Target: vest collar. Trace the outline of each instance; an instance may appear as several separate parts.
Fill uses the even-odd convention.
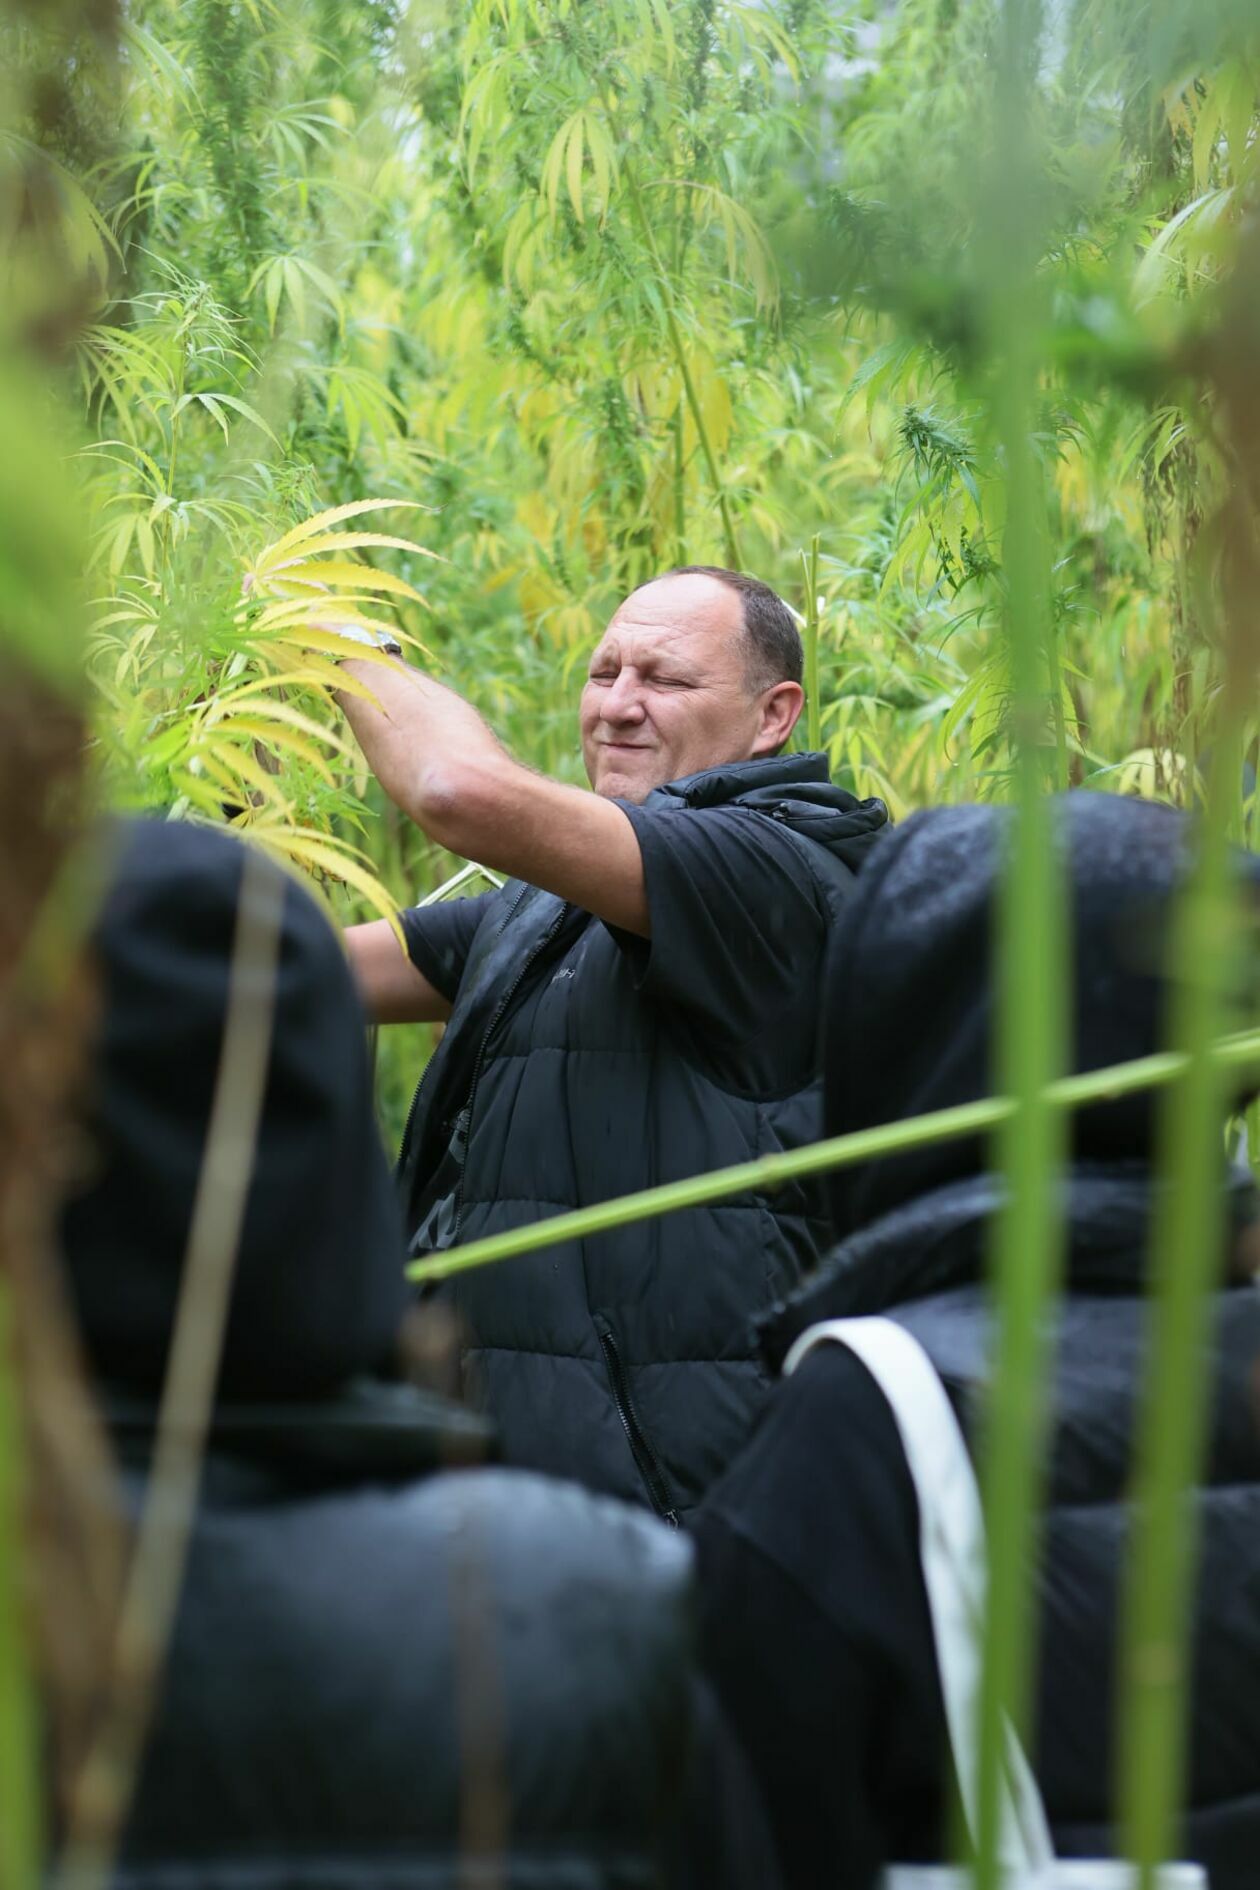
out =
[[[690,807],[710,807],[720,805],[760,789],[784,789],[804,784],[830,784],[827,756],[814,751],[761,757],[741,762],[734,762],[686,776],[653,790],[647,798],[648,805],[669,800],[680,800]]]

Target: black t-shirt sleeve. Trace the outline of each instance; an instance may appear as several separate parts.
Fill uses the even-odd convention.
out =
[[[409,958],[419,972],[450,1002],[454,1001],[475,934],[490,902],[498,896],[494,891],[473,896],[451,899],[403,910],[399,915]]]
[[[637,984],[645,994],[689,1011],[701,1026],[736,1045],[765,1031],[784,1011],[814,1008],[827,940],[829,917],[825,897],[809,866],[803,845],[767,815],[738,807],[652,811],[621,802],[640,843],[652,931],[650,941],[614,934],[632,961]]]

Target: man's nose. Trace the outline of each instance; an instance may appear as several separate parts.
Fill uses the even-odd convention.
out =
[[[604,696],[601,706],[603,720],[620,723],[637,722],[644,720],[645,711],[640,683],[631,670],[622,669]]]

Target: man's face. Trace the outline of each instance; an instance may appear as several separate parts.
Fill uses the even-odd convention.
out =
[[[584,760],[591,786],[602,796],[641,803],[652,789],[675,779],[762,752],[762,695],[748,688],[741,596],[720,581],[697,573],[656,579],[635,592],[618,608],[592,657],[580,713]]]

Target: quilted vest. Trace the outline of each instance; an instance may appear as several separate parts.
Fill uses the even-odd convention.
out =
[[[648,1000],[636,987],[629,958],[604,923],[540,890],[510,881],[479,926],[444,1040],[416,1096],[399,1166],[411,1230],[419,1225],[420,1203],[453,1142],[466,1149],[442,1244],[461,1244],[603,1200],[807,1143],[820,1133],[816,1064],[788,1071],[776,1093],[758,1093],[735,1050],[716,1060],[685,1014]],[[579,1241],[570,1241],[454,1278],[438,1289],[462,1322],[469,1387],[496,1419],[507,1461],[564,1475],[679,1519],[738,1448],[769,1384],[752,1335],[753,1316],[786,1293],[813,1263],[829,1237],[822,1195],[811,1183],[751,1193]],[[783,844],[801,848],[829,909],[838,913],[853,879],[849,864],[886,818],[877,802],[857,843],[858,802],[813,778],[793,816],[792,787],[807,757],[787,757],[775,800],[773,764],[749,763],[675,783],[652,798],[688,797],[687,806],[746,802],[787,826]],[[802,985],[802,1003],[813,1005],[817,968]]]

